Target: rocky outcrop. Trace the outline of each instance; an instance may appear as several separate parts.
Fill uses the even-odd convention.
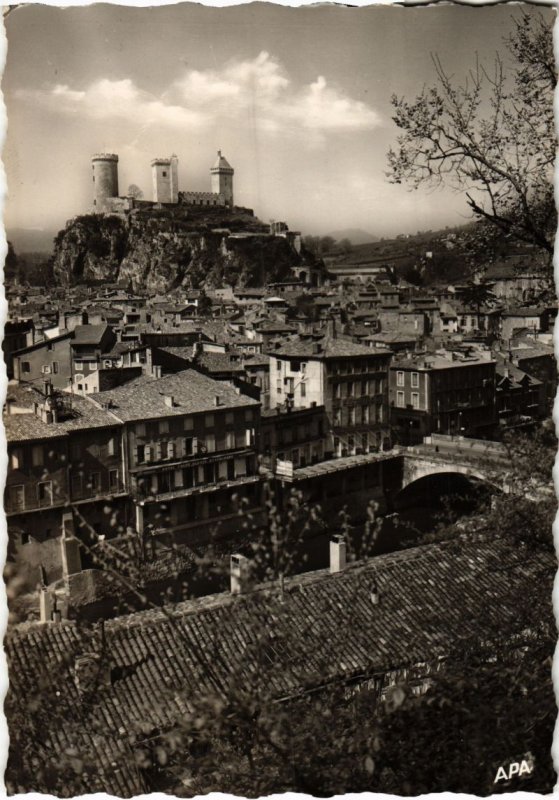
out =
[[[145,290],[151,293],[167,292],[178,286],[213,288],[225,285],[257,287],[292,277],[291,268],[305,262],[310,256],[300,255],[286,238],[266,235],[268,228],[247,211],[218,208],[189,209],[179,206],[172,209],[135,210],[121,215],[82,215],[71,220],[55,239],[53,271],[57,283],[67,286],[83,283],[122,282],[131,286],[134,291]]]

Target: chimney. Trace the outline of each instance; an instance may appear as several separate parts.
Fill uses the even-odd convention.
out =
[[[175,406],[174,397],[171,395],[165,395],[164,398],[165,405],[170,408],[172,408]]]
[[[42,586],[39,590],[39,599],[40,621],[41,623],[45,623],[53,621],[53,595],[51,594],[46,586]]]
[[[161,365],[153,365],[152,370],[152,374],[154,378],[161,378],[162,376],[162,369]]]
[[[62,534],[60,539],[62,572],[64,580],[67,581],[70,575],[81,572],[82,567],[80,553],[79,542],[75,535],[74,520],[71,512],[65,512],[62,517]]]
[[[330,573],[332,574],[340,572],[344,570],[346,566],[347,545],[343,536],[341,535],[336,535],[331,539],[329,547],[330,547]]]
[[[232,554],[230,558],[230,586],[231,594],[241,594],[247,591],[249,581],[250,567],[250,560],[246,557],[240,554]]]

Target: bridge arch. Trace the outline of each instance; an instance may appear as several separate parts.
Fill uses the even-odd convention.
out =
[[[413,470],[405,469],[401,487],[393,499],[394,509],[401,509],[422,502],[435,504],[444,496],[458,499],[466,497],[476,497],[482,498],[494,494],[501,494],[506,488],[502,485],[495,481],[482,470],[463,465],[436,464],[428,468],[424,465]]]

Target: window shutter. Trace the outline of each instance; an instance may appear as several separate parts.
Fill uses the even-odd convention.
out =
[[[192,442],[192,450],[193,454],[197,454],[198,452],[198,441],[197,437],[193,437]]]
[[[175,458],[175,442],[168,442],[168,458],[173,459]]]
[[[156,460],[161,460],[162,456],[162,446],[160,442],[159,441],[156,445]]]

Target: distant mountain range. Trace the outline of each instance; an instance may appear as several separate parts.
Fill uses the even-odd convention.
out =
[[[340,241],[344,239],[347,239],[354,245],[368,244],[378,242],[380,239],[376,236],[358,228],[348,228],[345,229],[334,231],[329,235],[337,241]]]
[[[36,228],[11,228],[6,230],[6,237],[12,244],[17,255],[22,253],[39,252],[49,254],[53,253],[53,240],[57,233],[57,230],[48,230]]]

